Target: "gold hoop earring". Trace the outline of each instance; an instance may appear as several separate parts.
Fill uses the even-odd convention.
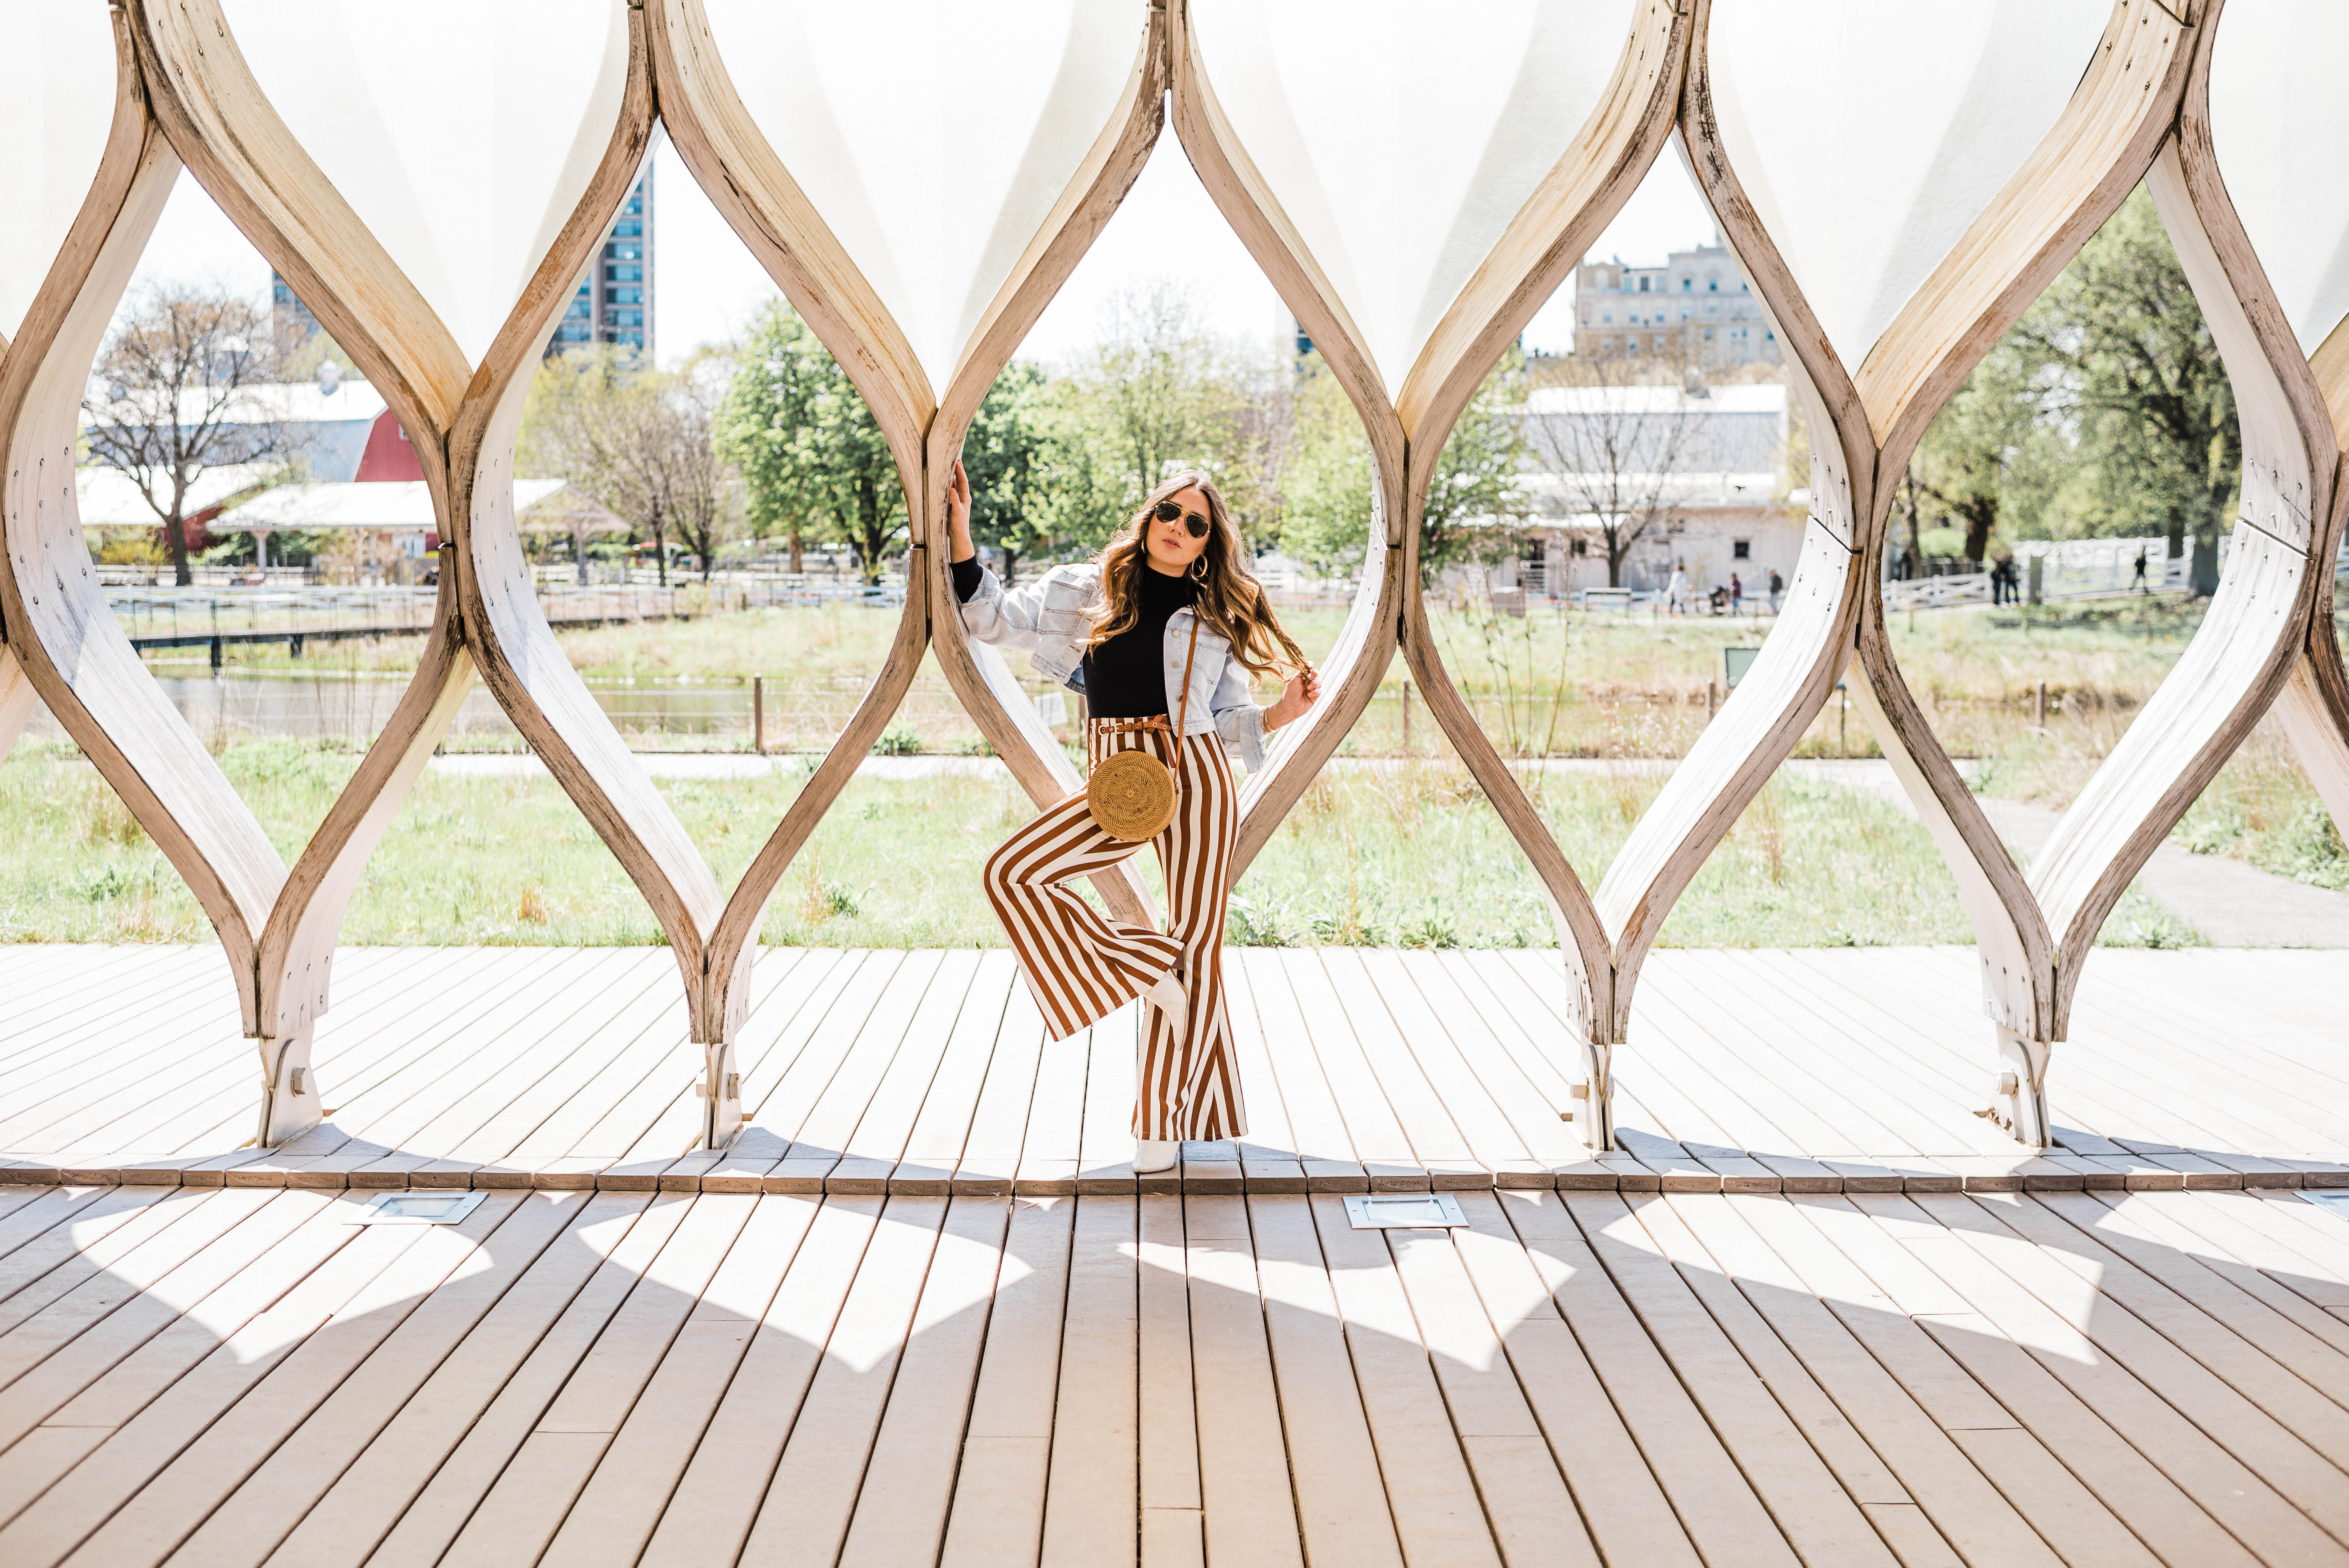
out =
[[[1206,580],[1208,569],[1204,553],[1195,561],[1188,573],[1194,581],[1203,583]]]

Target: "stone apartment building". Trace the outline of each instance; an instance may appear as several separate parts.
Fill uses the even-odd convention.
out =
[[[1713,366],[1779,362],[1779,346],[1758,295],[1754,294],[1727,246],[1717,243],[1671,253],[1661,266],[1631,266],[1618,258],[1579,264],[1573,279],[1574,353],[1620,354]]]

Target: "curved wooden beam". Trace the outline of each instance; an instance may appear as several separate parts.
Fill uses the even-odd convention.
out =
[[[5,646],[5,635],[0,636],[0,762],[5,762],[31,717],[37,697],[29,677],[23,671],[13,654]],[[0,625],[0,634],[5,634],[5,625]]]
[[[2349,480],[2349,457],[2344,457],[2344,469],[2334,478],[2335,509],[2312,557],[2324,580],[2318,584],[2302,656],[2275,704],[2275,713],[2302,766],[2341,832],[2349,833],[2349,669],[2344,669],[2333,583],[2344,534],[2344,480]],[[2349,448],[2349,319],[2335,325],[2310,357],[2310,366],[2326,407],[2338,446]]]
[[[1886,480],[1883,513],[1872,525],[1870,577],[1880,581],[1890,477],[1902,471],[1932,420],[1973,367],[2135,188],[2172,123],[2192,60],[2195,35],[2151,0],[2118,0],[2095,57],[2056,122],[1873,346],[1855,380],[1872,434],[1884,444],[1877,467]],[[1862,608],[1857,647],[1866,680],[1850,684],[1872,730],[1951,869],[1976,934],[1986,1012],[1997,1026],[2014,1088],[2001,1114],[2026,1142],[2044,1141],[2040,1085],[2059,1007],[2054,937],[2023,876],[1936,737],[1898,665],[1885,628],[1880,593],[1870,593]]]
[[[1237,882],[1373,698],[1398,646],[1404,612],[1408,467],[1403,429],[1359,328],[1272,189],[1236,135],[1209,80],[1185,0],[1170,5],[1173,111],[1177,134],[1198,178],[1346,391],[1370,438],[1373,473],[1372,525],[1361,583],[1335,645],[1322,665],[1324,696],[1313,712],[1273,738],[1265,769],[1246,780],[1232,874]]]
[[[83,393],[91,366],[178,173],[180,161],[149,118],[128,17],[116,11],[115,115],[93,185],[0,366],[0,490],[8,570],[0,573],[0,617],[20,671],[188,884],[219,936],[233,970],[247,1033],[260,1033],[255,958],[257,935],[286,873],[282,861],[224,775],[151,678],[102,594],[78,520],[76,468]]]
[[[1708,51],[1712,6],[1701,0],[1695,11],[1680,126],[1698,182],[1770,314],[1795,369],[1795,391],[1805,402],[1812,449],[1811,515],[1780,619],[1735,691],[1681,763],[1609,867],[1595,901],[1612,944],[1616,985],[1609,1039],[1623,1039],[1639,971],[1674,902],[1826,703],[1844,667],[1864,595],[1868,528],[1877,513],[1875,448],[1856,387],[1744,190],[1719,131]]]
[[[401,704],[314,840],[270,919],[261,1026],[304,1037],[286,1067],[306,1066],[306,1028],[326,1004],[333,944],[351,886],[480,669],[500,702],[628,872],[668,934],[691,998],[700,996],[706,940],[722,904],[705,861],[561,652],[541,612],[512,512],[512,449],[523,398],[548,331],[634,178],[649,141],[651,95],[640,13],[626,11],[629,54],[621,103],[592,179],[534,267],[478,368],[468,365],[451,333],[285,126],[243,59],[215,0],[136,0],[140,45],[163,122],[210,192],[290,281],[384,393],[419,455],[450,552],[436,633]]]
[[[2244,457],[2241,512],[2233,535],[2229,569],[2192,643],[2074,803],[2033,869],[2030,881],[2059,933],[2057,1039],[2085,960],[2113,903],[2283,688],[2306,649],[2319,592],[2330,587],[2330,555],[2311,559],[2338,539],[2335,487],[2341,452],[2324,400],[2226,195],[2209,137],[2207,40],[2174,142],[2162,150],[2147,181],[2226,366],[2240,419]]]
[[[998,655],[964,639],[935,539],[947,477],[968,423],[999,371],[1136,178],[1161,126],[1164,71],[1163,12],[1145,7],[1121,113],[1104,127],[982,315],[942,395],[935,395],[902,330],[763,135],[726,73],[700,0],[656,0],[652,18],[654,67],[663,117],[688,167],[866,398],[896,460],[910,511],[906,602],[882,670],[818,768],[739,881],[713,935],[702,1003],[705,1028],[730,1033],[747,1006],[747,961],[781,876],[901,704],[928,646],[988,740],[1039,803],[1061,798],[1077,780]],[[1130,864],[1094,880],[1118,918],[1147,924],[1155,917]]]
[[[1597,1150],[1614,1147],[1610,1085],[1619,985],[1612,945],[1588,890],[1450,677],[1427,614],[1418,552],[1426,496],[1452,428],[1502,352],[1584,256],[1661,153],[1675,126],[1692,27],[1690,15],[1657,0],[1638,9],[1605,94],[1559,160],[1447,310],[1405,380],[1398,404],[1411,469],[1407,479],[1402,649],[1430,709],[1531,865],[1551,912],[1566,971],[1567,1015],[1580,1048],[1579,1104],[1568,1108],[1586,1142]]]
[[[2092,61],[2053,125],[1893,318],[1849,380],[1806,309],[1788,320],[1781,296],[1793,284],[1774,247],[1752,264],[1758,287],[1786,329],[1781,335],[1820,389],[1850,388],[1825,399],[1847,463],[1867,474],[1866,500],[1850,512],[1852,590],[1826,627],[1830,644],[1855,646],[1866,676],[1860,704],[1957,879],[1982,950],[1986,1007],[2004,1029],[2041,1042],[2056,997],[2054,940],[2024,880],[1930,729],[1891,655],[1878,591],[1893,476],[1900,472],[1931,419],[1973,366],[2136,184],[2174,115],[2191,57],[2194,33],[2153,0],[2118,0]],[[1752,207],[1734,193],[1714,119],[1693,67],[1687,126],[1703,179],[1742,253]],[[1762,780],[1750,767],[1726,798],[1741,810]],[[1788,748],[1817,707],[1807,693],[1783,712],[1801,718],[1787,738]],[[2044,1075],[2044,1050],[2018,1079],[2026,1098]],[[1728,717],[1754,683],[1750,675],[1723,715]],[[2044,1126],[2027,1117],[2026,1139],[2039,1141]],[[1810,688],[1822,703],[1831,682]]]
[[[329,1005],[332,959],[347,904],[373,851],[399,811],[471,689],[474,670],[458,605],[458,573],[453,546],[443,546],[433,623],[417,669],[380,733],[298,857],[264,928],[257,958],[264,1032],[276,1037],[305,1033]]]

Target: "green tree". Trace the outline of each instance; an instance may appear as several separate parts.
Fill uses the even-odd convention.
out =
[[[849,545],[868,584],[879,583],[885,553],[907,534],[908,514],[895,460],[870,410],[837,363],[786,301],[773,301],[753,327],[718,417],[719,447],[742,472],[751,528],[761,537],[785,533],[797,571],[806,534]]]
[[[1040,366],[1015,361],[999,375],[977,412],[963,442],[962,455],[972,486],[971,526],[975,542],[1001,551],[1003,583],[1013,583],[1019,557],[1050,543],[1057,514],[1050,502],[1056,474],[1055,440],[1046,416],[1048,380]]]
[[[706,356],[677,375],[647,369],[612,346],[595,346],[570,352],[541,366],[525,408],[520,455],[526,467],[564,478],[652,539],[661,583],[667,583],[668,543],[674,534],[696,555],[705,582],[710,574],[716,552],[732,531],[737,481],[716,447],[712,425],[719,388]]]
[[[1257,507],[1243,470],[1249,407],[1236,354],[1202,326],[1185,290],[1160,279],[1125,294],[1107,312],[1103,339],[1049,390],[1041,411],[1054,447],[1045,470],[1050,532],[1059,543],[1081,548],[1095,546],[1128,521],[1143,496],[1171,472],[1193,467],[1214,477],[1236,509]]]
[[[2216,346],[2147,192],[2141,187],[2096,233],[2009,336],[2019,351],[2033,357],[2047,376],[2046,419],[2076,428],[2077,451],[2094,471],[2092,527],[2099,533],[2161,532],[2174,559],[2192,542],[2194,590],[2206,594],[2217,586],[2217,542],[2230,522],[2242,460],[2235,402]]]
[[[1927,511],[1936,508],[1963,532],[1962,555],[1974,562],[1988,559],[1992,535],[2011,519],[2044,516],[2055,487],[2076,459],[2049,415],[2042,363],[2029,344],[2012,338],[2002,343],[1979,365],[1934,422],[1919,446],[1894,506],[1908,526],[1909,550],[1920,552]]]
[[[1450,565],[1502,559],[1517,550],[1525,511],[1522,475],[1526,448],[1521,429],[1525,396],[1523,359],[1513,350],[1479,387],[1446,442],[1428,487],[1419,542],[1422,582],[1431,583]],[[1299,366],[1295,405],[1295,450],[1285,468],[1280,537],[1282,552],[1325,575],[1337,575],[1359,566],[1367,549],[1372,513],[1372,469],[1369,444],[1351,405],[1318,355],[1308,355]]]

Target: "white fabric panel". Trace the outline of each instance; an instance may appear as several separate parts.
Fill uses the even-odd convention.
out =
[[[625,0],[223,0],[233,36],[265,95],[304,148],[440,316],[470,362],[478,364],[585,191],[613,136],[625,94],[628,47]]]
[[[6,0],[0,4],[0,57],[17,61],[20,67],[9,90],[0,94],[0,144],[9,150],[0,167],[0,335],[14,337],[88,190],[102,156],[116,102],[116,56],[106,6],[47,0]]]
[[[1474,5],[1426,5],[1398,0],[1193,0],[1192,15],[1206,73],[1236,135],[1359,329],[1391,396],[1396,394],[1441,317],[1598,105],[1628,40],[1634,0],[1481,0]]]
[[[2092,59],[2111,10],[2110,0],[1718,0],[1710,21],[1709,66],[1722,136],[1739,180],[1844,364],[1854,368],[2054,125]]]
[[[777,155],[882,300],[937,391],[942,390],[985,312],[1102,132],[1120,113],[1148,19],[1143,0],[708,0],[706,11],[733,87]]]
[[[2228,0],[2211,57],[2209,109],[2213,144],[2228,192],[2303,351],[2312,354],[2349,313],[2349,95],[2343,92],[2343,71],[2349,68],[2349,6],[2337,0]]]

